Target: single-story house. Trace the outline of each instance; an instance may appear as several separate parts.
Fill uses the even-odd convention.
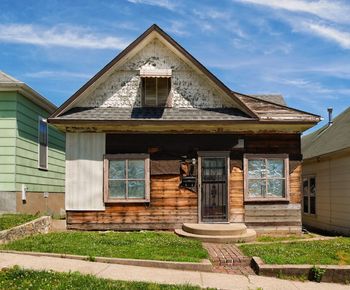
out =
[[[332,121],[332,109],[328,108],[330,116],[328,124],[314,132],[303,137],[301,141],[303,157],[303,181],[302,185],[303,191],[302,221],[307,228],[325,231],[337,234],[350,235],[350,133],[350,108],[348,108]]]
[[[57,107],[34,90],[24,83],[0,71],[0,198],[0,212],[12,212],[58,214],[64,213],[64,189],[65,167],[65,135],[47,122],[47,117],[55,111]]]
[[[157,25],[153,25],[141,35],[91,79],[51,115],[48,121],[66,133],[66,201],[67,227],[71,229],[102,230],[177,229],[184,223],[244,223],[255,230],[285,233],[301,231],[301,169],[300,134],[320,121],[319,116],[288,107],[280,96],[251,96],[232,91]]]

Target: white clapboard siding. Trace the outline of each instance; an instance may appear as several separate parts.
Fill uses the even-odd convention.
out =
[[[346,235],[350,235],[350,215],[349,211],[350,205],[350,153],[345,153],[336,157],[335,154],[324,160],[306,161],[303,165],[303,176],[312,175],[316,176],[316,215],[304,214],[303,212],[303,223],[308,226],[328,231],[332,231]]]
[[[105,133],[66,133],[66,191],[65,200],[66,210],[105,210],[103,199],[103,156],[105,153]]]

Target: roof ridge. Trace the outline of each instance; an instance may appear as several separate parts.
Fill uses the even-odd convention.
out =
[[[5,83],[25,83],[15,78],[1,70],[0,69],[0,74],[9,79],[13,81],[11,82],[2,82]],[[0,82],[1,84],[1,80]]]
[[[301,142],[302,153],[303,153],[306,159],[315,157],[337,151],[346,148],[350,147],[350,139],[348,138],[350,133],[350,127],[348,126],[350,118],[350,107],[348,107],[334,118],[332,126],[328,123],[327,123],[317,130],[306,135],[302,137]]]
[[[315,134],[315,137],[318,136],[322,135],[324,131],[325,131],[329,128],[334,128],[334,124],[338,122],[339,119],[348,113],[349,110],[350,112],[350,106],[336,116],[333,120],[333,124],[331,125],[330,125],[327,123],[317,130],[308,134],[302,137],[305,138],[314,134]]]

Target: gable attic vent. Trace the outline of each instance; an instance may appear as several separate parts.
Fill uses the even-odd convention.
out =
[[[143,77],[152,77],[167,78],[171,78],[172,74],[172,70],[170,69],[140,69],[140,76]]]

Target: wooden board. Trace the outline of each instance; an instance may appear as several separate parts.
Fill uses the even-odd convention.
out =
[[[186,189],[179,188],[180,180],[179,176],[169,175],[164,175],[160,176],[151,176],[151,198],[150,203],[140,204],[106,204],[106,211],[83,211],[85,212],[71,211],[67,211],[67,220],[68,228],[75,229],[82,229],[99,230],[103,229],[118,230],[156,229],[172,229],[180,225],[185,222],[197,222],[197,193]]]
[[[301,170],[300,157],[300,134],[240,135],[236,134],[230,135],[225,134],[212,138],[208,135],[199,136],[175,135],[150,135],[144,134],[130,135],[107,134],[107,152],[111,154],[120,153],[150,153],[151,160],[180,160],[181,155],[197,158],[198,149],[213,150],[230,150],[229,207],[229,222],[243,222],[246,215],[248,223],[268,226],[275,225],[300,225],[300,214],[295,210],[287,209],[284,215],[284,207],[295,205],[300,207],[301,194],[300,183]],[[151,175],[150,203],[132,204],[106,204],[105,211],[67,211],[67,223],[69,228],[99,230],[103,229],[120,230],[155,229],[172,229],[186,222],[198,222],[198,196],[196,192],[179,187],[180,181],[179,174],[165,174],[161,175]],[[269,153],[278,154],[285,153],[290,155],[290,179],[289,185],[290,191],[290,200],[282,203],[269,202],[257,203],[258,208],[253,212],[246,212],[247,206],[251,208],[252,204],[244,205],[244,189],[242,161],[244,153],[257,154],[265,154]],[[245,139],[245,145],[243,149],[233,149],[239,138]],[[273,210],[274,206],[282,211]],[[149,152],[149,148],[158,148]],[[270,208],[265,210],[266,205]]]

